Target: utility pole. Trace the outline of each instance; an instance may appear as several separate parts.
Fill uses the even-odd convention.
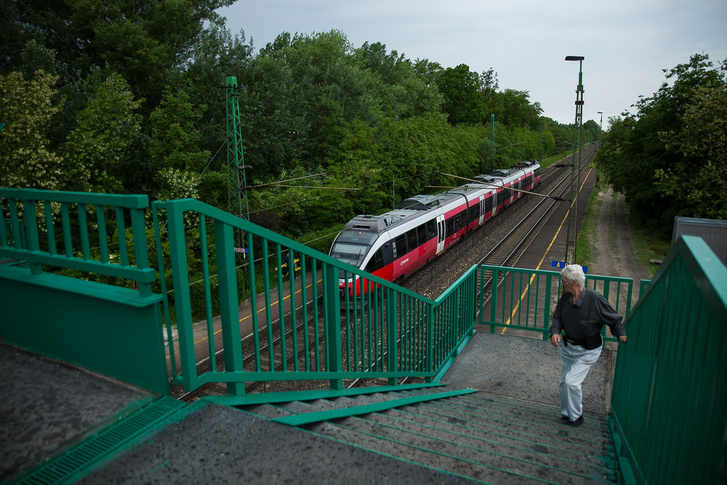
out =
[[[247,195],[246,168],[251,168],[244,165],[244,160],[239,110],[238,93],[245,88],[237,85],[237,77],[227,77],[225,86],[226,94],[228,173],[228,212],[238,217],[249,220],[249,208]],[[240,230],[235,233],[235,247],[240,248],[245,248],[244,233]]]
[[[571,206],[568,220],[567,239],[565,255],[565,262],[569,264],[577,263],[577,243],[578,221],[578,198],[580,186],[580,169],[581,155],[582,133],[582,112],[584,103],[583,98],[582,64],[584,59],[584,56],[566,56],[565,61],[579,61],[579,79],[576,92],[575,138],[576,142],[574,148],[574,159],[571,176]],[[578,152],[578,156],[576,160],[576,149]]]

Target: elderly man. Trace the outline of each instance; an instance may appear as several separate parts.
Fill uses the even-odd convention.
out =
[[[562,374],[560,384],[560,395],[562,422],[572,426],[579,426],[583,423],[582,394],[581,385],[593,364],[597,362],[600,356],[603,344],[601,331],[604,324],[608,325],[612,334],[621,342],[626,343],[627,339],[621,316],[616,312],[605,298],[596,291],[585,288],[585,275],[581,266],[574,264],[565,267],[561,273],[563,293],[557,304],[553,317],[553,323],[550,328],[550,340],[554,347],[561,347]],[[563,330],[565,335],[561,336]]]

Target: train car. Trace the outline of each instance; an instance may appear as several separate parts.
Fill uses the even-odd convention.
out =
[[[478,176],[473,179],[480,183],[472,182],[436,195],[418,195],[404,200],[398,204],[396,209],[381,215],[358,215],[348,223],[335,239],[330,251],[331,256],[389,281],[400,282],[474,230],[493,218],[502,210],[523,196],[523,192],[533,189],[540,182],[540,165],[536,162],[522,162],[512,168]],[[350,296],[366,290],[366,285],[360,284],[358,278],[342,275],[339,282],[342,291],[347,288]]]

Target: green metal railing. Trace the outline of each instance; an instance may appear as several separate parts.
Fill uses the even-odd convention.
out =
[[[32,339],[46,330],[41,343],[67,338],[71,349],[99,326],[100,349],[127,336],[123,354],[108,375],[122,375],[126,368],[135,364],[134,376],[156,375],[140,385],[155,389],[166,386],[159,305],[162,301],[167,344],[167,369],[172,381],[190,392],[207,383],[225,383],[231,403],[250,401],[245,384],[259,382],[272,386],[289,381],[307,381],[311,388],[342,394],[347,383],[355,379],[385,380],[388,386],[399,385],[404,378],[417,377],[435,383],[473,333],[475,324],[489,325],[491,331],[510,328],[537,332],[547,339],[552,309],[560,293],[559,272],[485,266],[473,267],[436,300],[430,300],[230,214],[192,199],[153,203],[152,214],[157,269],[150,267],[145,224],[147,197],[26,190],[0,189],[0,256],[24,262],[24,268],[0,267],[0,284],[19,301],[3,307],[3,317],[12,313],[13,325],[34,324],[22,337]],[[642,280],[640,301],[631,309],[633,283],[630,279],[588,275],[587,286],[601,292],[626,319],[629,341],[619,347],[610,422],[626,483],[714,483],[724,478],[727,403],[727,270],[701,239],[686,236],[679,240],[650,284]],[[35,294],[18,296],[36,290],[62,307],[73,294],[100,293],[93,305],[97,316],[82,323],[77,333],[67,336],[70,327],[79,323],[69,308],[64,308],[61,329],[49,311],[38,314],[49,321],[25,322]],[[77,284],[64,293],[42,279],[59,269],[76,270]],[[135,294],[132,305],[146,310],[118,313],[118,295]],[[88,358],[100,360],[96,339],[87,345]],[[491,299],[483,299],[485,283],[494,280]],[[244,234],[245,248],[235,247],[235,232]],[[110,294],[96,281],[121,286]],[[135,334],[131,327],[143,317],[145,324]],[[298,269],[284,274],[286,259]],[[161,295],[152,292],[152,284],[159,287]],[[80,306],[88,300],[73,296]],[[203,274],[194,282],[189,274]]]
[[[725,440],[727,424],[727,269],[701,238],[683,236],[674,246],[636,306],[628,323],[629,341],[619,349],[613,392],[611,422],[628,483],[722,483],[727,473],[725,462]]]
[[[356,379],[385,379],[391,386],[408,377],[419,377],[431,382],[451,360],[462,342],[472,336],[476,307],[474,300],[477,273],[474,267],[437,300],[433,301],[241,219],[195,200],[179,200],[153,203],[160,272],[168,276],[162,280],[162,292],[170,294],[174,309],[165,305],[168,340],[169,366],[174,382],[191,391],[207,383],[226,383],[229,397],[244,399],[246,382],[311,381],[311,388],[343,389],[345,381]],[[201,281],[190,282],[189,268],[195,265],[203,270]],[[234,248],[234,234],[238,230],[245,234],[246,248]],[[283,269],[286,258],[300,269],[285,275]],[[202,295],[203,310],[193,300],[195,294]],[[167,255],[159,242],[169,240]],[[342,280],[351,285],[345,290],[339,286]],[[196,324],[197,314],[205,316]],[[213,305],[219,301],[219,311]]]
[[[481,274],[479,281],[481,294],[485,292],[485,286],[493,282],[498,282],[491,285],[491,296],[488,302],[483,301],[478,321],[478,325],[489,325],[492,334],[501,329],[516,329],[540,333],[544,340],[548,340],[552,313],[561,291],[560,272],[515,268],[509,268],[484,265],[480,267]],[[616,311],[626,318],[630,314],[632,302],[633,279],[595,275],[587,275],[586,286],[599,292],[609,301]],[[602,333],[607,341],[616,341],[613,337],[607,335],[605,326]]]
[[[32,274],[42,274],[47,267],[66,269],[130,281],[132,286],[138,286],[140,296],[152,295],[151,285],[156,279],[156,271],[149,266],[144,216],[149,204],[147,195],[114,195],[23,189],[0,189],[0,226],[7,229],[0,232],[0,256],[15,259],[29,264]]]

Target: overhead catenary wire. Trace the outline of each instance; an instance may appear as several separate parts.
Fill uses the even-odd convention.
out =
[[[540,194],[535,192],[512,188],[513,187],[505,187],[475,179],[471,179],[441,172],[435,172],[441,175],[463,180],[473,183],[488,186],[495,188],[508,190],[525,194],[538,196],[544,198],[550,198],[559,201],[565,201],[566,199],[554,196],[544,194]]]

